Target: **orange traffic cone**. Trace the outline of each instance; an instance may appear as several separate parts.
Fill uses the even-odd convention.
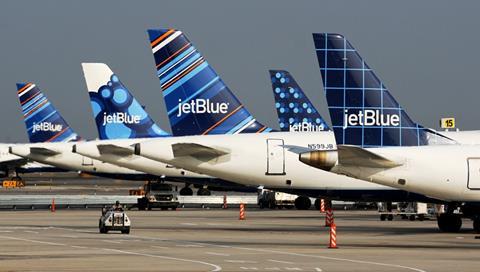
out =
[[[336,232],[336,227],[335,223],[332,223],[330,226],[330,240],[328,249],[329,248],[339,248],[337,247]]]
[[[240,205],[240,213],[239,220],[245,220],[245,206],[242,202]]]
[[[334,223],[334,219],[333,212],[331,208],[327,208],[326,213],[325,222],[325,226],[327,227],[332,226],[330,225]]]
[[[55,204],[55,200],[53,197],[51,207],[50,208],[51,212],[55,212],[56,209]]]
[[[320,199],[320,213],[325,213],[325,201],[324,199]]]
[[[223,209],[227,209],[228,208],[227,201],[227,195],[225,194],[223,198],[223,203],[222,207]]]

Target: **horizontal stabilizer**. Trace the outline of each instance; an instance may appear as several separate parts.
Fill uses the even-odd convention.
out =
[[[8,169],[9,167],[12,168],[20,167],[26,164],[27,164],[28,160],[20,157],[17,159],[8,160],[2,161],[0,163],[0,168],[3,168]]]
[[[54,156],[59,154],[61,153],[47,148],[41,147],[31,147],[30,149],[30,153],[35,154],[46,156]]]
[[[100,154],[108,154],[120,156],[128,156],[133,155],[133,149],[126,147],[116,145],[112,144],[99,144],[101,145],[97,145],[98,151],[99,149]]]
[[[337,145],[338,152],[338,156],[339,164],[343,166],[354,166],[376,168],[391,168],[396,167],[402,165],[384,157],[364,149],[360,147],[347,145]]]
[[[192,143],[178,143],[172,145],[172,149],[174,157],[182,157],[189,156],[201,160],[209,160],[228,154],[228,152],[210,147],[198,144]]]

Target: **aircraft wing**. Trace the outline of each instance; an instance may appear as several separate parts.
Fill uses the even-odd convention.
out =
[[[228,152],[214,148],[194,143],[178,143],[172,145],[172,149],[174,157],[182,157],[189,156],[201,160],[209,160],[228,154]]]
[[[45,156],[54,156],[60,154],[60,152],[57,152],[57,151],[42,147],[30,147],[30,153],[37,154]]]
[[[360,147],[348,145],[337,145],[338,153],[338,160],[340,165],[345,166],[355,166],[377,168],[391,168],[396,167],[402,165],[398,163]]]
[[[132,149],[131,148],[120,146],[112,144],[98,144],[97,147],[101,155],[102,154],[110,154],[120,156],[129,156],[134,154]]]
[[[28,160],[24,158],[18,157],[19,158],[8,160],[0,161],[0,168],[14,168],[22,166],[28,163]]]

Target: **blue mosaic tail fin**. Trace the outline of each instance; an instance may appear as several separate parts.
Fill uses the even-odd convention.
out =
[[[172,131],[175,136],[192,135],[250,133],[269,132],[271,129],[259,123],[253,117],[233,94],[203,57],[181,31],[170,29],[150,29],[148,33],[155,61],[157,74],[160,80],[161,87],[167,109]]]
[[[83,70],[90,98],[92,110],[97,127],[100,139],[119,139],[159,137],[168,136],[169,134],[158,127],[141,105],[137,101],[119,79],[106,64],[100,63],[82,63]]]
[[[438,138],[443,138],[447,144],[451,140],[423,127],[412,120],[380,80],[362,58],[357,51],[341,34],[313,34],[314,42],[333,128],[336,138],[337,144],[343,144],[356,145],[364,147],[391,146],[414,146],[427,145],[432,142],[433,136],[438,143]]]
[[[79,140],[79,136],[74,132],[52,104],[49,101],[39,88],[34,83],[17,83],[17,91],[29,139],[31,143],[46,142],[67,142]]]
[[[279,120],[280,131],[298,131],[302,132],[313,131],[325,131],[329,130],[328,126],[311,102],[288,71],[280,70],[269,70],[275,102],[276,109]]]

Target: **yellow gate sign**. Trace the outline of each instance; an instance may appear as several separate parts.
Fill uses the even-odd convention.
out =
[[[444,129],[450,129],[455,128],[455,118],[441,118],[440,123],[441,128]]]

